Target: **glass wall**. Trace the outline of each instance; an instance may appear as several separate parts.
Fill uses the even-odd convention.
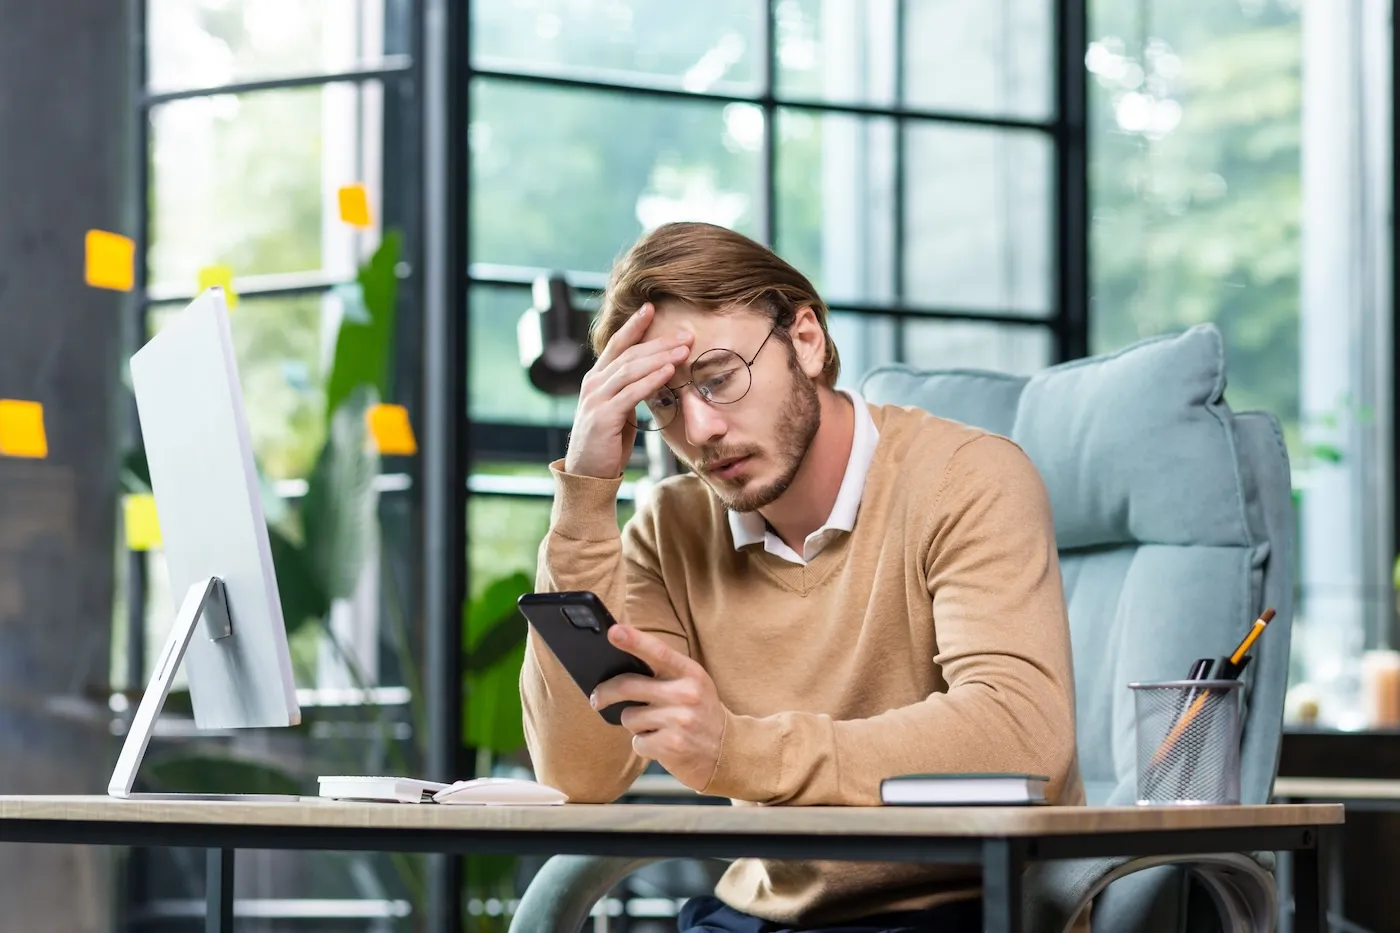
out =
[[[1132,341],[1211,320],[1223,331],[1228,355],[1228,401],[1235,410],[1267,409],[1281,420],[1290,459],[1298,514],[1297,585],[1290,721],[1351,728],[1365,725],[1357,678],[1362,651],[1392,645],[1396,605],[1390,570],[1394,558],[1389,415],[1392,386],[1388,257],[1392,248],[1387,217],[1389,201],[1389,1],[1312,5],[1295,0],[1189,0],[1173,3],[1095,0],[1090,5],[1091,268],[1091,352],[1111,351]]]

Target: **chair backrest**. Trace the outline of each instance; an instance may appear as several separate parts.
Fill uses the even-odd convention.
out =
[[[1241,784],[1242,803],[1267,802],[1277,768],[1291,635],[1294,525],[1289,465],[1278,421],[1267,413],[1233,413],[1224,399],[1225,357],[1220,331],[1208,323],[1175,335],[1142,341],[1119,352],[1053,366],[1028,378],[977,370],[924,371],[907,366],[883,366],[866,375],[860,388],[867,401],[912,406],[1007,436],[1018,443],[1038,467],[1050,493],[1070,621],[1075,670],[1078,751],[1089,805],[1128,804],[1136,799],[1133,681],[1181,679],[1195,658],[1227,655],[1266,605],[1277,612],[1245,673],[1246,697]]]

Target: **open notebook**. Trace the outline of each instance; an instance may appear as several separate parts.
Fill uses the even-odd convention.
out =
[[[481,778],[448,784],[394,776],[322,776],[318,778],[320,796],[324,798],[411,803],[426,803],[476,805],[558,805],[567,802],[567,796],[555,788],[529,780],[509,778]]]

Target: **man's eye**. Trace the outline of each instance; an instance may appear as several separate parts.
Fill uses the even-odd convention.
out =
[[[731,381],[734,375],[734,370],[724,371],[707,377],[702,384],[705,393],[708,394],[716,392]]]

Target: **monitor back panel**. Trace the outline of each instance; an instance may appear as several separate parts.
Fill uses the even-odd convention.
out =
[[[300,721],[285,630],[226,309],[220,291],[205,291],[132,357],[130,367],[160,524],[173,604],[178,608],[190,586],[207,577],[219,576],[225,585],[233,629],[231,638],[212,641],[202,619],[185,656],[196,724],[203,729],[288,726]]]

